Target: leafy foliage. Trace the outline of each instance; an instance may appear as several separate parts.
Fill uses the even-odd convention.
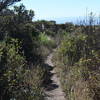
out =
[[[15,3],[16,2],[22,1],[20,0],[0,0],[0,11],[1,11],[5,8]]]
[[[44,20],[33,22],[34,15],[34,11],[32,10],[27,10],[23,4],[19,6],[14,6],[14,9],[7,9],[7,7],[21,0],[0,0],[0,100],[44,100],[44,92],[43,88],[44,82],[47,82],[49,73],[48,70],[49,68],[45,67],[44,61],[47,56],[54,48],[58,46],[54,59],[58,75],[59,75],[63,89],[65,92],[68,100],[94,100],[92,99],[99,100],[100,98],[100,79],[99,81],[100,75],[100,49],[100,37],[99,39],[100,33],[100,27],[99,25],[95,26],[94,23],[93,17],[93,13],[90,14],[90,18],[89,23],[91,25],[75,25],[71,23],[60,24],[56,24],[56,22],[54,21],[46,21]]]
[[[100,63],[100,58],[99,44],[98,46],[99,41],[97,38],[97,34],[88,35],[84,34],[72,34],[65,36],[61,43],[60,47],[58,49],[54,57],[55,64],[56,66],[57,72],[60,78],[62,86],[66,94],[66,98],[69,100],[94,100],[92,99],[98,100],[100,99],[100,95],[99,92],[100,86],[99,82],[100,82],[98,78],[100,77],[100,71],[99,67]]]

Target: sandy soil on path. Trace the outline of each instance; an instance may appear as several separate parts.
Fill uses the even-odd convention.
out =
[[[47,58],[45,62],[46,65],[47,63],[47,65],[52,67],[52,70],[49,72],[52,74],[51,78],[50,78],[52,82],[48,85],[45,91],[46,95],[45,100],[66,100],[65,97],[64,92],[63,92],[61,87],[60,84],[59,78],[58,78],[56,73],[54,69],[54,66],[52,62],[52,58],[53,54],[50,54]]]

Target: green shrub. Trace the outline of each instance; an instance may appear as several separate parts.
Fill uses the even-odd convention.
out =
[[[87,38],[87,36],[82,34],[78,36],[76,35],[67,35],[67,38],[66,35],[63,41],[62,41],[60,49],[58,51],[59,55],[60,53],[62,57],[65,57],[65,59],[63,59],[63,63],[68,65],[72,65],[76,62],[80,60],[78,59],[82,58],[80,57],[84,55],[83,52],[84,54],[84,45],[85,41]]]
[[[98,41],[95,40],[96,37],[82,34],[77,34],[79,35],[73,34],[75,35],[68,35],[62,40],[61,44],[57,50],[55,54],[53,59],[56,66],[56,70],[60,78],[60,79],[62,86],[63,89],[66,95],[67,100],[99,100],[100,98],[100,79],[99,81],[100,75],[100,66],[99,68],[100,62],[100,53],[96,46],[98,45],[95,45]]]
[[[48,47],[55,47],[55,41],[50,37],[45,34],[46,33],[41,33],[39,36],[39,40],[41,45],[44,45]]]
[[[10,39],[5,43],[6,42],[0,43],[0,48],[1,46],[0,51],[0,94],[1,100],[9,100],[13,99],[18,100],[41,100],[42,97],[42,100],[43,100],[43,94],[41,86],[37,84],[37,83],[42,84],[40,81],[42,81],[42,78],[39,77],[42,76],[41,70],[39,69],[37,70],[36,68],[35,71],[33,72],[34,74],[34,76],[30,70],[28,65],[27,64],[26,59],[23,54],[23,53],[19,51],[21,47],[20,48],[20,44],[18,40],[16,39]],[[29,78],[32,82],[30,84]],[[36,78],[37,76],[37,80]],[[35,82],[36,81],[36,84]]]

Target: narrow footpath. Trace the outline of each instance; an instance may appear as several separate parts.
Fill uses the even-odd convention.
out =
[[[46,65],[51,66],[52,70],[50,72],[52,76],[50,77],[51,83],[47,85],[47,87],[45,91],[46,95],[45,100],[66,100],[64,94],[64,92],[63,92],[61,87],[60,84],[59,78],[58,78],[54,68],[54,66],[52,62],[52,60],[53,54],[50,54],[47,58],[45,62],[45,64],[48,64]]]

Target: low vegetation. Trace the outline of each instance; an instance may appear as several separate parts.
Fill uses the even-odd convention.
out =
[[[59,76],[61,81],[62,87],[66,95],[67,100],[99,100],[100,98],[99,89],[100,91],[100,79],[99,81],[100,75],[100,58],[99,41],[98,36],[96,33],[97,30],[95,30],[93,34],[89,34],[85,33],[88,31],[84,31],[84,33],[78,33],[78,32],[66,35],[63,40],[62,40],[60,45],[56,52],[54,57],[53,60],[55,64],[58,75]]]
[[[34,15],[34,11],[30,10],[27,10],[23,4],[19,6],[15,6],[12,10],[7,7],[21,0],[1,0],[0,3],[0,100],[44,100],[45,95],[44,92],[44,88],[46,83],[48,83],[50,71],[49,67],[45,64],[45,60],[48,55],[56,48],[57,48],[55,53],[54,51],[53,63],[54,62],[58,76],[60,77],[60,81],[64,92],[65,92],[66,96],[66,100],[100,100],[100,44],[100,25],[96,24],[95,26],[93,18],[92,13],[90,15],[90,19],[88,20],[88,24],[84,23],[79,25],[75,25],[72,23],[58,24],[57,25],[55,21],[46,21],[44,20],[33,22]]]

